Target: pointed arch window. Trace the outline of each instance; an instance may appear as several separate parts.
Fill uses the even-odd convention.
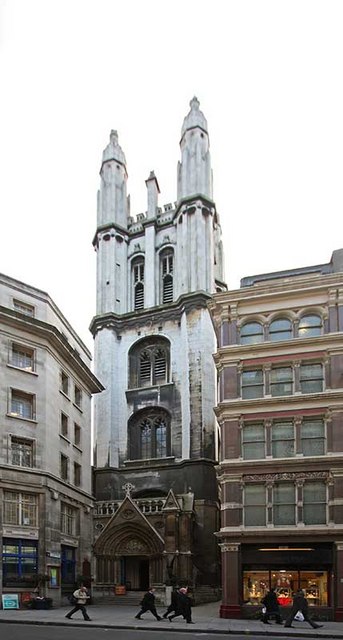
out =
[[[153,408],[139,412],[129,421],[129,459],[146,459],[167,457],[170,453],[170,417],[168,413],[162,409]]]
[[[173,281],[174,259],[174,255],[172,250],[166,250],[161,254],[160,261],[161,282],[161,286],[162,292],[161,291],[162,304],[166,304],[173,301]]]
[[[144,309],[144,270],[145,272],[144,258],[137,258],[132,265],[133,294],[134,304],[134,310]]]
[[[168,339],[151,337],[143,340],[133,346],[130,351],[129,356],[129,384],[130,388],[136,388],[154,386],[169,383],[170,345]]]

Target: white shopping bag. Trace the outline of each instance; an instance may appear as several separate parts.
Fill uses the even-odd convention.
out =
[[[300,621],[304,621],[304,617],[301,611],[298,611],[294,617],[294,620]]]

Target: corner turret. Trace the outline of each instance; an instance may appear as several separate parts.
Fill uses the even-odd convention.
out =
[[[191,110],[187,115],[184,120],[181,132],[181,139],[180,143],[181,151],[181,162],[178,163],[178,201],[198,194],[202,195],[211,200],[213,196],[212,191],[212,174],[207,123],[205,116],[199,108],[200,103],[195,96],[190,103]]]
[[[109,143],[103,152],[101,171],[100,169],[101,183],[100,190],[98,193],[98,226],[109,224],[117,224],[124,228],[127,228],[128,209],[127,188],[127,175],[125,154],[119,144],[117,131],[112,130],[110,134],[110,139]]]

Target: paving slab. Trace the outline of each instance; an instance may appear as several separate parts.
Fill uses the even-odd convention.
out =
[[[192,613],[194,624],[188,624],[180,617],[170,623],[168,620],[156,621],[148,611],[142,620],[134,619],[139,607],[116,605],[92,605],[87,608],[92,621],[88,622],[83,620],[81,612],[77,612],[70,621],[64,617],[71,609],[71,605],[53,608],[49,610],[32,610],[28,609],[12,610],[0,610],[0,622],[42,625],[65,626],[90,626],[98,628],[157,630],[190,632],[194,633],[239,634],[269,637],[289,637],[300,638],[304,637],[325,638],[343,638],[343,623],[331,622],[323,622],[322,629],[313,629],[306,623],[293,623],[294,627],[285,629],[277,624],[264,625],[260,620],[230,619],[224,619],[219,617],[220,602],[194,606]],[[158,607],[158,611],[161,616],[165,609]]]

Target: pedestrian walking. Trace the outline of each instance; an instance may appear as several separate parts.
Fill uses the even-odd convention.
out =
[[[86,587],[80,586],[81,587],[73,592],[73,597],[75,600],[75,605],[73,609],[64,617],[71,619],[74,613],[81,610],[84,620],[89,621],[92,619],[88,615],[86,607],[86,603],[90,596],[88,595]]]
[[[177,595],[177,590],[175,589],[174,588],[171,594],[171,602],[166,611],[163,615],[162,617],[165,619],[169,616],[168,615],[174,612],[176,612],[177,608],[177,604],[178,600]]]
[[[193,624],[192,617],[191,605],[191,601],[188,595],[187,596],[188,588],[182,587],[177,591],[177,595],[176,610],[174,614],[168,617],[170,622],[176,617],[182,615],[187,623]]]
[[[312,621],[309,616],[308,611],[308,602],[306,598],[302,589],[299,589],[293,598],[293,602],[292,607],[290,613],[287,618],[284,627],[291,627],[294,619],[298,611],[300,611],[304,617],[304,621],[308,622],[312,628],[320,628],[324,625],[319,625]]]
[[[279,605],[277,598],[277,595],[273,587],[266,595],[262,600],[262,604],[263,604],[265,608],[265,612],[263,613],[262,620],[263,624],[270,624],[269,617],[275,617],[277,624],[282,624],[282,620],[280,612]]]
[[[158,614],[156,610],[155,603],[155,599],[154,590],[151,586],[145,594],[141,602],[141,609],[135,617],[137,619],[142,619],[141,617],[145,612],[150,611],[156,619],[156,620],[160,621],[162,618]]]

